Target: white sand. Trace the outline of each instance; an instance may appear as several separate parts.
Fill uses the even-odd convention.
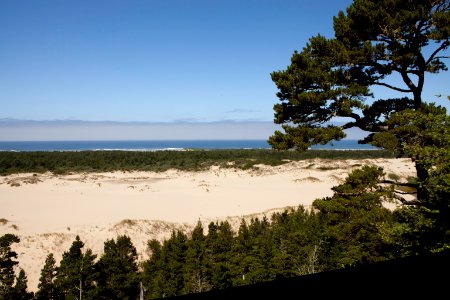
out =
[[[21,267],[27,272],[29,289],[35,292],[46,255],[52,251],[58,263],[63,252],[68,250],[77,233],[94,253],[102,254],[103,242],[120,234],[129,235],[137,249],[141,260],[148,258],[146,247],[147,241],[154,238],[161,240],[168,237],[173,229],[180,229],[188,233],[199,219],[206,225],[212,220],[229,219],[236,228],[243,216],[254,214],[270,216],[270,212],[301,205],[309,207],[315,199],[333,195],[330,188],[340,183],[351,170],[365,164],[382,166],[386,174],[395,173],[403,178],[416,175],[413,163],[408,159],[344,160],[320,160],[316,159],[290,163],[276,167],[260,166],[256,169],[246,171],[213,167],[205,172],[184,172],[172,170],[160,173],[148,172],[124,172],[63,175],[43,174],[18,174],[0,177],[0,218],[8,220],[0,223],[0,234],[15,233],[22,241],[14,246]]]

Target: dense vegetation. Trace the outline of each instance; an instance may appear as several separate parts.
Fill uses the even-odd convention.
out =
[[[297,148],[305,151],[309,145],[342,139],[345,135],[344,129],[356,127],[371,133],[363,142],[371,142],[375,133],[387,131],[386,120],[393,113],[408,109],[420,110],[427,99],[421,99],[427,73],[434,74],[447,70],[444,60],[448,58],[446,51],[450,45],[450,0],[417,0],[413,1],[397,0],[354,0],[345,12],[341,11],[333,18],[334,37],[329,39],[319,34],[311,38],[300,52],[296,51],[292,56],[290,65],[284,70],[273,72],[271,76],[279,91],[277,96],[281,102],[274,105],[276,123],[283,124],[284,132],[278,130],[268,141],[274,148],[281,149]],[[378,99],[374,102],[371,98],[380,96],[372,93],[370,87],[385,87],[390,93],[382,93],[381,98],[391,94],[394,90],[401,98]],[[327,125],[335,116],[347,118],[344,126]]]
[[[288,69],[272,73],[272,78],[279,90],[277,96],[281,102],[274,106],[276,123],[283,124],[284,132],[278,131],[268,139],[273,148],[305,150],[311,145],[342,139],[345,135],[343,129],[355,127],[372,132],[360,143],[370,143],[412,158],[415,163],[417,174],[417,181],[408,185],[416,190],[416,201],[406,201],[398,189],[393,195],[406,206],[397,213],[403,216],[403,221],[410,226],[403,234],[404,239],[417,247],[412,253],[448,248],[450,207],[449,200],[449,151],[450,121],[445,108],[425,102],[422,96],[426,74],[448,71],[444,60],[449,58],[446,52],[450,46],[450,0],[426,0],[409,1],[395,0],[354,0],[344,12],[339,12],[333,20],[335,37],[328,39],[320,35],[311,38],[301,52],[294,52]],[[369,89],[375,86],[381,86],[399,93],[401,98],[378,99],[368,104],[367,100],[375,96]],[[325,125],[336,116],[351,119],[343,126]]]
[[[437,252],[450,248],[450,117],[442,107],[428,105],[421,111],[407,110],[395,114],[386,122],[392,126],[380,139],[385,144],[389,141],[391,151],[411,157],[426,175],[424,181],[417,177],[416,181],[404,183],[393,178],[386,180],[382,170],[375,167],[364,166],[353,171],[342,184],[333,188],[334,196],[315,200],[311,211],[300,207],[260,219],[254,218],[247,223],[244,219],[236,233],[227,222],[211,222],[204,231],[200,222],[188,236],[180,231],[174,231],[169,239],[162,242],[151,240],[147,244],[152,256],[141,264],[137,262],[136,250],[127,236],[120,236],[115,240],[106,240],[103,253],[99,258],[89,249],[83,250],[84,243],[77,237],[58,265],[50,253],[42,269],[38,292],[34,295],[26,291],[27,279],[22,269],[16,276],[17,254],[10,249],[12,244],[20,241],[15,235],[7,234],[0,238],[0,299],[120,299],[137,299],[141,293],[147,299],[220,289],[365,264],[424,253]],[[422,196],[412,201],[403,200],[401,188],[405,185]],[[393,211],[386,209],[382,202],[399,200],[405,205]]]
[[[335,159],[391,158],[395,155],[391,151],[379,150],[345,151],[315,150],[301,153],[294,151],[276,151],[267,150],[208,150],[186,151],[162,151],[148,152],[126,151],[92,151],[70,152],[0,152],[0,175],[4,175],[22,172],[31,172],[40,173],[48,171],[56,173],[81,172],[94,172],[115,171],[119,170],[164,171],[172,168],[182,170],[200,170],[207,169],[212,166],[231,167],[245,169],[250,168],[257,164],[276,165],[284,164],[288,160],[292,161],[312,158]]]
[[[438,251],[450,245],[450,239],[445,236],[416,231],[421,226],[428,225],[437,232],[433,222],[439,222],[422,213],[421,208],[406,207],[395,211],[388,210],[383,205],[383,201],[395,201],[395,190],[382,185],[384,178],[382,169],[364,166],[350,174],[344,183],[333,188],[334,196],[313,201],[313,210],[306,210],[302,206],[260,219],[254,218],[247,222],[243,220],[235,233],[228,222],[212,222],[204,229],[200,221],[188,236],[180,231],[174,231],[169,239],[163,241],[151,240],[147,243],[152,256],[146,261],[138,263],[135,247],[127,236],[118,236],[116,240],[107,240],[104,245],[104,251],[99,258],[89,249],[85,249],[78,235],[57,266],[53,254],[49,254],[42,269],[36,299],[137,299],[142,291],[145,299],[165,297],[244,285],[376,262],[429,251]],[[1,267],[0,274],[5,277],[0,294],[0,299],[30,299],[34,296],[26,291],[26,277],[24,272],[14,276],[17,254],[11,251],[10,244],[20,241],[13,235],[5,235],[0,239]],[[13,298],[12,293],[19,293],[22,298]],[[418,218],[406,220],[405,216]]]

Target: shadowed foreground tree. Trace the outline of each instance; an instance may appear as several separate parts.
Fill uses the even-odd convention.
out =
[[[207,272],[207,276],[212,287],[212,289],[222,289],[231,287],[232,283],[230,271],[229,257],[232,246],[233,238],[233,233],[230,224],[226,221],[218,223],[211,222],[208,226],[208,233],[205,240],[206,245],[205,258]]]
[[[38,289],[36,296],[36,300],[57,299],[58,295],[54,282],[56,277],[57,271],[56,262],[53,253],[50,253],[46,258],[44,266],[41,271],[41,275],[39,280]]]
[[[137,299],[139,294],[139,283],[136,248],[132,244],[131,239],[127,236],[118,236],[116,242],[114,239],[108,240],[104,243],[104,253],[100,258],[97,264],[97,268],[99,273],[97,286],[99,290],[98,293],[99,298],[104,299]]]
[[[24,270],[20,269],[19,273],[16,279],[16,283],[14,287],[14,290],[12,299],[17,300],[30,300],[34,298],[34,293],[30,292],[27,291],[27,286],[28,280]]]
[[[148,242],[148,248],[151,255],[149,259],[145,261],[143,265],[144,269],[142,275],[143,280],[145,284],[145,299],[151,299],[164,296],[165,287],[166,283],[165,277],[167,272],[165,269],[164,259],[163,248],[161,244],[158,240],[154,239]]]
[[[96,299],[96,291],[95,282],[97,275],[94,266],[94,262],[96,255],[95,256],[89,248],[83,254],[82,249],[84,244],[77,235],[75,240],[72,244],[68,252],[64,252],[57,273],[55,281],[54,281],[60,295],[65,299]]]
[[[18,275],[16,278],[14,269],[19,262],[13,259],[17,259],[17,253],[10,248],[13,243],[19,243],[20,239],[14,234],[6,234],[0,237],[0,299],[13,299],[24,300],[33,298],[33,293],[27,292],[27,278],[23,269],[20,270]]]
[[[445,108],[431,104],[425,104],[418,110],[409,109],[393,114],[387,121],[388,131],[374,135],[374,143],[412,158],[416,164],[418,172],[417,181],[404,184],[395,183],[398,189],[404,186],[417,193],[417,201],[406,201],[400,193],[395,196],[406,205],[396,213],[398,217],[406,225],[402,229],[401,242],[406,246],[408,254],[414,254],[445,249],[450,246],[450,117],[447,113]]]
[[[207,277],[207,272],[205,264],[207,249],[205,241],[206,239],[202,223],[199,221],[193,230],[190,238],[187,243],[188,247],[186,253],[185,276],[185,293],[198,293],[207,291],[211,289],[211,285]]]
[[[331,197],[315,200],[312,206],[319,210],[319,216],[323,223],[325,233],[321,254],[322,263],[329,269],[334,269],[379,261],[392,258],[390,240],[385,238],[385,234],[389,235],[390,230],[394,225],[393,213],[383,206],[383,202],[392,199],[392,192],[380,186],[382,179],[383,171],[377,167],[365,166],[360,169],[354,170],[346,179],[344,183],[333,188],[335,194]]]
[[[173,231],[170,238],[164,241],[162,245],[156,239],[149,241],[148,246],[151,253],[151,257],[144,264],[143,278],[145,287],[145,298],[150,299],[160,297],[170,297],[180,295],[186,290],[185,283],[185,278],[184,271],[186,267],[187,242],[188,238],[182,231]]]
[[[344,137],[344,129],[355,127],[372,132],[380,132],[386,130],[385,120],[393,113],[409,108],[418,109],[423,105],[422,96],[426,73],[437,73],[447,69],[443,61],[445,50],[449,48],[450,19],[450,0],[418,0],[414,1],[394,0],[354,0],[345,13],[341,11],[334,19],[335,38],[328,39],[320,35],[311,38],[301,52],[294,52],[290,64],[286,70],[271,73],[271,77],[279,90],[277,96],[281,102],[275,105],[275,123],[283,125],[284,132],[278,131],[268,139],[274,149],[284,149],[295,148],[299,150],[305,150],[313,144],[324,144],[332,140],[338,140]],[[366,97],[372,96],[370,86],[381,86],[405,94],[405,97],[396,99],[380,99],[370,105],[365,102]],[[354,119],[342,126],[324,125],[336,116]],[[399,84],[391,79],[396,77],[401,79]],[[372,134],[364,141],[371,142]]]
[[[19,263],[13,259],[17,259],[17,253],[11,249],[11,244],[20,242],[20,239],[16,235],[10,234],[4,234],[0,239],[0,299],[10,299],[12,296],[14,290],[13,287],[15,279],[14,267]]]
[[[282,213],[273,214],[271,223],[272,231],[273,259],[271,268],[277,278],[289,277],[316,273],[322,271],[322,266],[319,266],[319,253],[323,251],[322,246],[324,239],[324,230],[320,220],[319,214],[312,210],[307,210],[301,206],[294,210],[287,210]]]

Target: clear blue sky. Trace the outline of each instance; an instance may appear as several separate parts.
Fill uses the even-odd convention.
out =
[[[276,90],[269,73],[286,67],[294,50],[303,48],[309,37],[318,33],[332,35],[332,18],[340,9],[344,9],[351,1],[328,1],[241,0],[207,0],[87,1],[16,1],[0,1],[0,118],[11,118],[41,120],[66,119],[130,121],[166,121],[189,120],[195,121],[244,120],[272,121]]]
[[[310,1],[266,0],[206,0],[86,1],[15,1],[0,1],[0,118],[39,120],[64,120],[174,122],[180,121],[213,122],[226,120],[243,121],[272,121],[277,89],[270,78],[270,72],[286,68],[294,50],[301,50],[310,37],[319,33],[332,38],[332,17],[349,5],[351,1],[322,0]],[[427,77],[427,86],[434,91],[425,91],[425,96],[449,93],[449,74]]]

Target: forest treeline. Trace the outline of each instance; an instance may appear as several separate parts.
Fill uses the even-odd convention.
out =
[[[267,149],[246,149],[244,150],[205,150],[183,151],[153,151],[146,152],[134,151],[114,151],[46,152],[0,152],[0,175],[6,175],[15,173],[26,172],[42,173],[47,171],[59,174],[74,172],[136,171],[165,171],[169,169],[192,171],[204,170],[214,165],[224,168],[232,168],[248,169],[258,164],[273,165],[280,165],[287,162],[314,158],[331,159],[357,159],[380,158],[390,158],[395,157],[391,151],[379,150],[338,151],[334,150],[312,150],[307,152],[289,151],[278,151]]]

